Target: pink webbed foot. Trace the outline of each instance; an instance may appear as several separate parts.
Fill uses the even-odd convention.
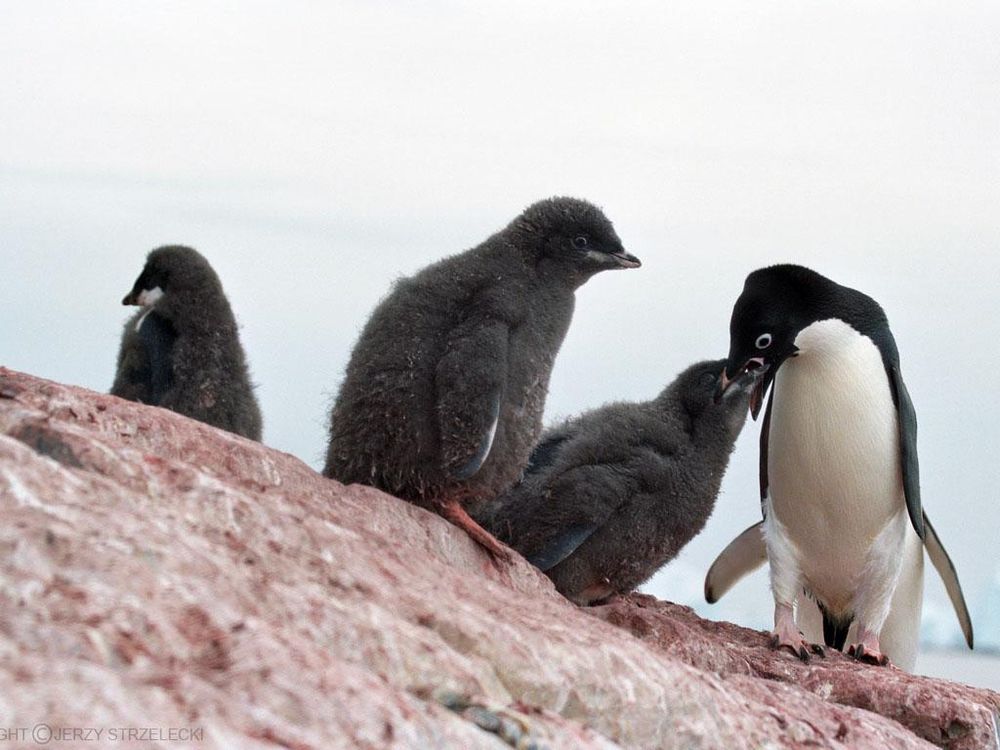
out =
[[[809,662],[811,653],[825,658],[825,651],[822,645],[807,642],[795,623],[791,606],[785,605],[777,605],[775,613],[775,628],[772,634],[771,641],[772,648],[779,650],[783,648],[787,649],[794,655],[804,662]]]
[[[847,651],[848,655],[859,661],[870,664],[880,666],[888,666],[890,662],[887,655],[881,652],[878,636],[877,634],[861,626],[858,634],[859,638],[859,642],[850,646]]]

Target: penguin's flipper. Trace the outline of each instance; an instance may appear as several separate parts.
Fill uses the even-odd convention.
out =
[[[543,572],[553,568],[568,557],[599,528],[599,524],[575,524],[548,541],[544,548],[527,558],[529,562]]]
[[[172,355],[176,334],[171,322],[155,311],[151,311],[142,318],[138,328],[138,335],[148,355],[151,373],[150,404],[160,404],[173,383]]]
[[[745,530],[732,541],[719,555],[712,564],[706,576],[704,588],[705,600],[710,603],[716,603],[734,585],[742,578],[762,565],[768,558],[763,536],[763,522],[758,522]]]
[[[766,516],[766,506],[765,501],[767,497],[769,488],[768,467],[769,433],[774,390],[773,387],[769,395],[764,417],[761,428],[760,437],[759,464],[759,484],[762,516]]]
[[[572,437],[572,430],[564,428],[556,428],[545,433],[540,441],[531,452],[525,472],[525,476],[534,474],[553,465],[560,448],[564,444]]]
[[[543,487],[534,486],[539,490],[530,508],[525,512],[516,547],[530,561],[544,571],[551,569],[570,556],[592,536],[608,523],[621,507],[633,501],[639,492],[639,483],[634,476],[636,468],[623,457],[609,456],[601,463],[590,463],[593,453],[587,449],[586,441],[581,445],[578,441],[573,444],[584,459],[583,463],[560,462],[558,469],[546,477]]]
[[[919,479],[919,467],[917,449],[917,422],[915,410],[897,363],[889,363],[886,367],[895,404],[897,409],[899,430],[901,463],[904,491],[908,513],[913,527],[921,539],[925,538],[924,520],[921,503]]]
[[[922,520],[926,534],[924,542],[929,558],[940,576],[954,608],[967,644],[971,650],[973,646],[973,630],[971,620],[954,565],[925,513]]]
[[[148,353],[135,328],[137,321],[141,319],[141,311],[126,321],[119,351],[114,381],[110,390],[110,394],[129,400],[147,404],[151,402],[151,373]]]
[[[441,439],[441,454],[442,466],[451,478],[465,480],[476,474],[489,457],[496,433],[502,406],[507,370],[509,327],[501,321],[470,321],[452,331],[448,338],[444,355],[439,360],[435,373],[435,384],[437,396],[437,416]]]
[[[463,480],[470,478],[479,470],[489,455],[494,440],[500,412],[501,396],[499,388],[489,395],[489,415],[487,421],[487,426],[480,438],[479,445],[475,453],[466,463],[451,471],[451,476],[456,479]]]

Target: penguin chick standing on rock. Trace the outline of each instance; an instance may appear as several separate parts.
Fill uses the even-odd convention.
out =
[[[561,593],[582,606],[634,590],[674,557],[703,528],[712,511],[731,452],[747,415],[748,392],[734,387],[718,405],[713,399],[724,360],[697,363],[684,371],[654,400],[641,403],[613,403],[592,411],[547,431],[533,453],[523,481],[496,501],[483,524],[547,574]]]
[[[925,519],[919,492],[915,411],[902,378],[898,352],[884,312],[873,299],[800,266],[780,265],[751,272],[732,312],[730,355],[720,381],[720,395],[734,379],[752,371],[759,378],[751,396],[751,412],[756,419],[767,387],[773,383],[761,431],[760,487],[764,518],[763,531],[775,604],[774,645],[790,649],[804,659],[823,648],[809,643],[822,637],[827,645],[840,649],[850,641],[849,654],[882,665],[890,659],[904,669],[911,669],[916,655],[923,589],[923,538],[939,570],[947,556]],[[736,541],[716,572],[723,585],[754,563],[754,531],[748,530]],[[962,600],[956,577],[951,586],[944,571],[953,601]],[[710,599],[716,595],[711,575],[707,589]],[[971,646],[971,625],[965,633]]]
[[[238,335],[237,324],[218,277],[204,257],[187,246],[165,246],[152,251],[132,289],[122,301],[122,305],[138,305],[141,309],[126,323],[118,359],[117,371],[111,393],[126,399],[163,407],[222,429],[256,440],[261,438],[261,416]]]
[[[371,315],[353,351],[331,414],[330,438],[324,474],[342,482],[368,484],[444,515],[497,557],[507,558],[508,551],[470,517],[462,505],[489,500],[516,482],[539,435],[547,387],[553,363],[571,320],[575,289],[601,270],[639,267],[639,260],[625,251],[610,221],[593,204],[570,198],[553,198],[533,204],[503,229],[473,249],[442,260],[399,282]]]

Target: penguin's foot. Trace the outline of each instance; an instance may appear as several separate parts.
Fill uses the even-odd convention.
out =
[[[859,629],[859,642],[850,646],[847,653],[858,661],[879,666],[885,666],[890,664],[888,656],[881,652],[877,633],[871,631],[861,626]]]
[[[785,648],[802,661],[808,663],[813,654],[825,659],[825,649],[821,645],[807,642],[799,631],[791,638],[784,637],[775,632],[771,638],[771,645],[776,651]]]
[[[458,500],[453,499],[443,503],[441,507],[441,514],[452,523],[466,531],[469,536],[482,547],[497,561],[507,563],[511,562],[513,558],[512,550],[498,540],[481,526],[467,513]]]
[[[599,581],[589,586],[578,592],[565,595],[578,606],[601,606],[610,603],[620,596],[611,586],[607,578],[604,578]]]
[[[775,613],[775,627],[771,639],[771,645],[776,651],[785,648],[804,662],[809,662],[811,653],[825,658],[825,649],[820,645],[807,642],[795,623],[792,607],[788,605],[777,605]]]

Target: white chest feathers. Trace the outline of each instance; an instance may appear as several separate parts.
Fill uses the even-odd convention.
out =
[[[164,294],[161,287],[158,286],[151,289],[141,291],[137,299],[137,303],[142,307],[145,308],[145,312],[139,317],[134,327],[135,332],[139,332],[144,322],[153,308],[152,307]]]
[[[844,594],[863,567],[868,552],[877,537],[904,504],[899,453],[898,420],[881,354],[873,342],[841,320],[817,321],[801,331],[795,342],[801,353],[787,360],[776,374],[768,442],[769,511],[775,514],[796,551],[801,572],[815,589],[827,589],[831,595]]]

